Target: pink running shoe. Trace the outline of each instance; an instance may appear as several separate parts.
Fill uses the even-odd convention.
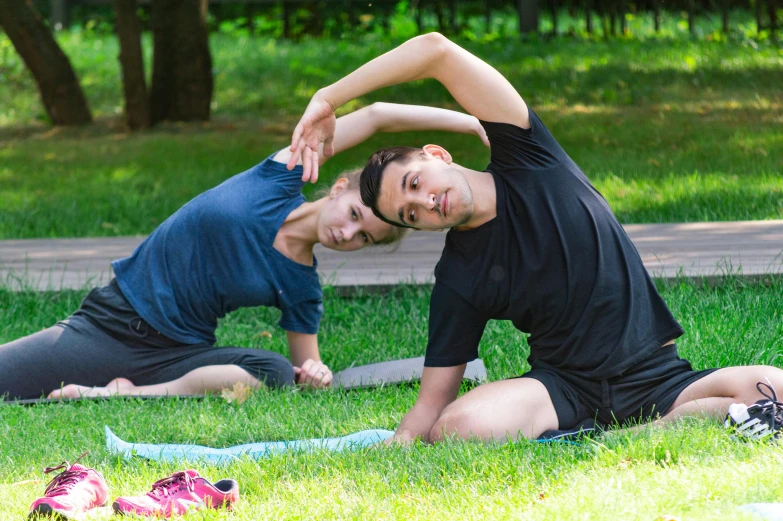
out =
[[[84,452],[72,465],[65,461],[56,467],[46,468],[43,473],[47,474],[61,469],[65,469],[53,478],[47,486],[44,497],[38,499],[33,502],[30,508],[29,518],[34,519],[42,517],[56,517],[70,519],[91,509],[105,505],[108,501],[108,488],[102,475],[94,469],[85,467],[76,463],[88,453]]]
[[[234,479],[224,479],[213,484],[199,475],[196,470],[191,469],[184,471],[177,472],[168,477],[154,483],[150,492],[143,496],[127,497],[118,497],[113,504],[114,512],[121,514],[133,514],[143,516],[155,516],[168,518],[174,515],[180,515],[203,508],[219,508],[224,507],[230,510],[239,497],[239,485]]]

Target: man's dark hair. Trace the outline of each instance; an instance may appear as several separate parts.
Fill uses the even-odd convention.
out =
[[[383,173],[387,166],[394,162],[405,163],[424,153],[421,148],[400,146],[382,149],[374,153],[369,159],[361,174],[360,183],[360,196],[363,204],[369,207],[376,216],[384,222],[402,228],[413,228],[413,227],[389,220],[382,215],[378,208],[378,201],[380,196]]]

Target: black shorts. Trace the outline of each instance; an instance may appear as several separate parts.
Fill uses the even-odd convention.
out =
[[[569,429],[588,418],[592,418],[602,425],[624,424],[628,422],[644,422],[666,414],[681,392],[692,383],[715,371],[716,369],[694,371],[688,361],[679,357],[676,345],[672,344],[660,348],[650,357],[621,375],[604,380],[586,378],[574,372],[557,369],[545,363],[535,362],[532,369],[520,377],[537,379],[546,387],[557,413],[560,430]]]

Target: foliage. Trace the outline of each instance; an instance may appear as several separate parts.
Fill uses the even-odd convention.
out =
[[[763,219],[783,218],[783,142],[779,129],[783,118],[783,51],[765,43],[669,40],[585,42],[562,40],[521,44],[508,40],[466,44],[470,50],[497,66],[512,82],[607,199],[623,223]],[[361,42],[325,40],[298,43],[222,35],[212,37],[216,79],[213,122],[202,125],[172,125],[129,136],[119,124],[121,96],[115,39],[76,31],[59,36],[80,75],[92,109],[102,118],[91,129],[50,129],[28,123],[42,114],[34,85],[6,40],[0,39],[0,98],[8,101],[0,109],[0,238],[18,238],[146,234],[193,196],[248,168],[285,145],[300,112],[316,90],[391,47],[395,42],[369,38]],[[326,163],[320,187],[333,180],[340,171],[360,165],[377,147],[436,142],[455,152],[456,161],[473,168],[485,168],[489,153],[474,137],[424,133],[393,136],[382,134]],[[343,113],[379,100],[459,108],[441,86],[431,81],[386,89],[345,106]],[[305,192],[311,198],[319,187],[307,186]],[[144,39],[148,67],[150,42]]]

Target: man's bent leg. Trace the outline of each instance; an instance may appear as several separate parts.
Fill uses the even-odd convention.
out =
[[[521,438],[534,439],[547,430],[554,430],[559,428],[557,413],[546,387],[538,380],[531,378],[517,378],[485,384],[472,390],[456,400],[445,409],[430,432],[430,441],[435,442],[455,435],[465,439],[478,438],[487,441],[498,441]]]
[[[703,416],[723,418],[727,413],[729,405],[733,403],[743,403],[750,405],[764,398],[755,387],[758,382],[769,382],[773,388],[783,398],[783,370],[775,367],[760,366],[740,366],[720,369],[691,384],[681,392],[662,420],[667,421],[686,416]]]

